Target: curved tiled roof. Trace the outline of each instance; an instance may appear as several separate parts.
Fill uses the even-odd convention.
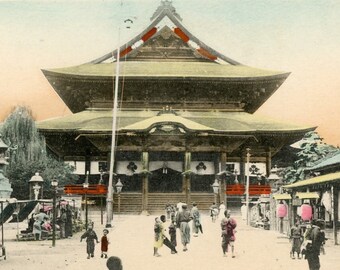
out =
[[[253,78],[251,79],[279,76],[287,77],[290,73],[255,68],[242,65],[232,66],[234,65],[223,65],[214,63],[204,62],[146,62],[128,61],[126,62],[121,62],[120,65],[122,76],[127,77],[180,77],[213,78],[235,79],[240,78],[240,79]],[[116,70],[116,63],[86,64],[63,68],[44,70],[44,72],[50,72],[58,74],[78,76],[105,77],[114,77]]]
[[[175,123],[180,124],[186,128],[191,130],[230,133],[251,133],[300,132],[305,132],[316,129],[313,127],[298,126],[289,123],[285,123],[258,116],[244,112],[222,112],[202,111],[198,112],[180,111],[177,112],[178,115],[170,114],[164,114],[157,116],[158,112],[149,110],[144,111],[140,110],[132,111],[119,111],[117,121],[118,131],[142,131],[151,127],[156,123]],[[93,109],[77,113],[69,116],[41,121],[37,123],[37,127],[41,130],[48,131],[73,132],[106,133],[111,133],[112,129],[112,110],[97,110]]]

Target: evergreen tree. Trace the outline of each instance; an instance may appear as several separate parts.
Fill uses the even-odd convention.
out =
[[[300,151],[297,152],[297,159],[292,166],[285,168],[282,172],[283,180],[288,183],[293,183],[302,180],[304,180],[307,176],[305,172],[308,167],[312,167],[314,164],[322,159],[339,151],[336,147],[323,143],[323,139],[319,135],[317,132],[312,131],[305,134],[304,138],[299,142]]]

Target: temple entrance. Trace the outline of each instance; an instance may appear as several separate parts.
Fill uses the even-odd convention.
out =
[[[149,177],[149,192],[182,192],[182,176],[181,172],[179,172],[170,168],[167,168],[166,172],[161,168],[156,170],[152,171],[152,173]]]

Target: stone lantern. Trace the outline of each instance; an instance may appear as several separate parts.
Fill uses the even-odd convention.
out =
[[[3,141],[0,134],[0,199],[9,199],[11,194],[13,190],[9,181],[4,175],[6,166],[8,165],[8,162],[5,160],[7,159],[5,154],[8,148],[8,147]]]
[[[38,171],[34,176],[33,175],[29,181],[29,199],[32,200],[38,200],[39,198],[39,193],[41,194],[40,197],[41,199],[43,196],[43,178],[39,175]],[[41,189],[41,193],[40,191]]]

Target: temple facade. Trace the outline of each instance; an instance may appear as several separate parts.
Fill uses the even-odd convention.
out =
[[[253,115],[255,111],[276,91],[290,74],[286,72],[260,69],[244,65],[216,51],[197,38],[184,26],[171,1],[163,1],[152,17],[150,25],[141,33],[119,48],[87,63],[71,67],[42,70],[49,83],[73,113],[69,116],[38,122],[38,128],[45,137],[49,149],[57,156],[76,167],[76,171],[83,180],[86,172],[90,172],[90,181],[107,183],[112,139],[114,86],[118,70],[120,70],[117,90],[118,104],[114,166],[115,182],[119,178],[123,184],[121,211],[132,212],[150,212],[163,209],[166,203],[176,203],[181,200],[190,203],[195,200],[202,209],[207,209],[213,200],[239,204],[244,195],[246,178],[250,178],[250,197],[257,197],[271,192],[266,180],[272,167],[271,159],[283,147],[301,139],[305,133],[316,128],[284,123]],[[215,181],[219,186],[218,193],[214,196],[212,185]]]

